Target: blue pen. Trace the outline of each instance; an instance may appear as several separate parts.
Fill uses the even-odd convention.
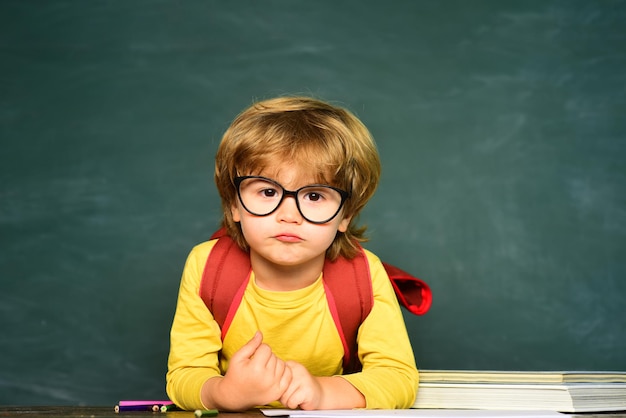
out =
[[[131,411],[147,411],[156,412],[160,411],[160,405],[147,404],[145,405],[116,405],[114,409],[116,413]]]

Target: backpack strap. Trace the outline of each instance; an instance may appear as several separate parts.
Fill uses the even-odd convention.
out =
[[[240,304],[251,274],[251,266],[248,253],[241,250],[229,236],[220,234],[226,231],[218,230],[211,239],[219,238],[212,249],[205,265],[199,291],[200,296],[220,327],[223,341],[236,311]],[[227,279],[223,280],[224,275]]]
[[[373,293],[369,265],[362,247],[356,257],[351,260],[340,257],[333,262],[327,260],[324,265],[323,272],[324,286],[329,307],[341,339],[344,349],[343,374],[354,373],[360,371],[362,367],[358,357],[357,336],[359,327],[369,314],[373,305]]]

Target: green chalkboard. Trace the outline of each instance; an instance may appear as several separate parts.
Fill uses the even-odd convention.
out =
[[[384,166],[380,189],[360,219],[370,227],[370,250],[430,283],[435,301],[426,317],[405,317],[420,368],[555,370],[626,370],[626,23],[626,2],[617,0],[467,1],[163,1],[0,1],[0,404],[52,404],[113,405],[118,399],[163,397],[170,325],[184,259],[193,245],[206,239],[218,224],[220,205],[212,180],[213,156],[221,135],[234,116],[255,99],[297,93],[310,94],[349,107],[366,123],[378,142]]]

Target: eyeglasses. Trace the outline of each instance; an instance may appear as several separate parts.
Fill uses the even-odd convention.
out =
[[[277,182],[271,179],[259,176],[242,176],[234,178],[234,182],[237,189],[239,199],[246,211],[255,216],[267,216],[274,212],[288,195],[294,198],[299,212],[305,220],[315,224],[324,224],[333,219],[339,212],[349,195],[346,191],[327,185],[315,184],[302,187],[294,191],[287,190]]]

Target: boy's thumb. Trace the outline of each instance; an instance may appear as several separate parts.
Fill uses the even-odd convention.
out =
[[[245,358],[249,358],[252,357],[258,348],[262,343],[263,339],[263,335],[260,331],[256,331],[253,337],[236,352],[233,356],[233,360],[237,360]]]

